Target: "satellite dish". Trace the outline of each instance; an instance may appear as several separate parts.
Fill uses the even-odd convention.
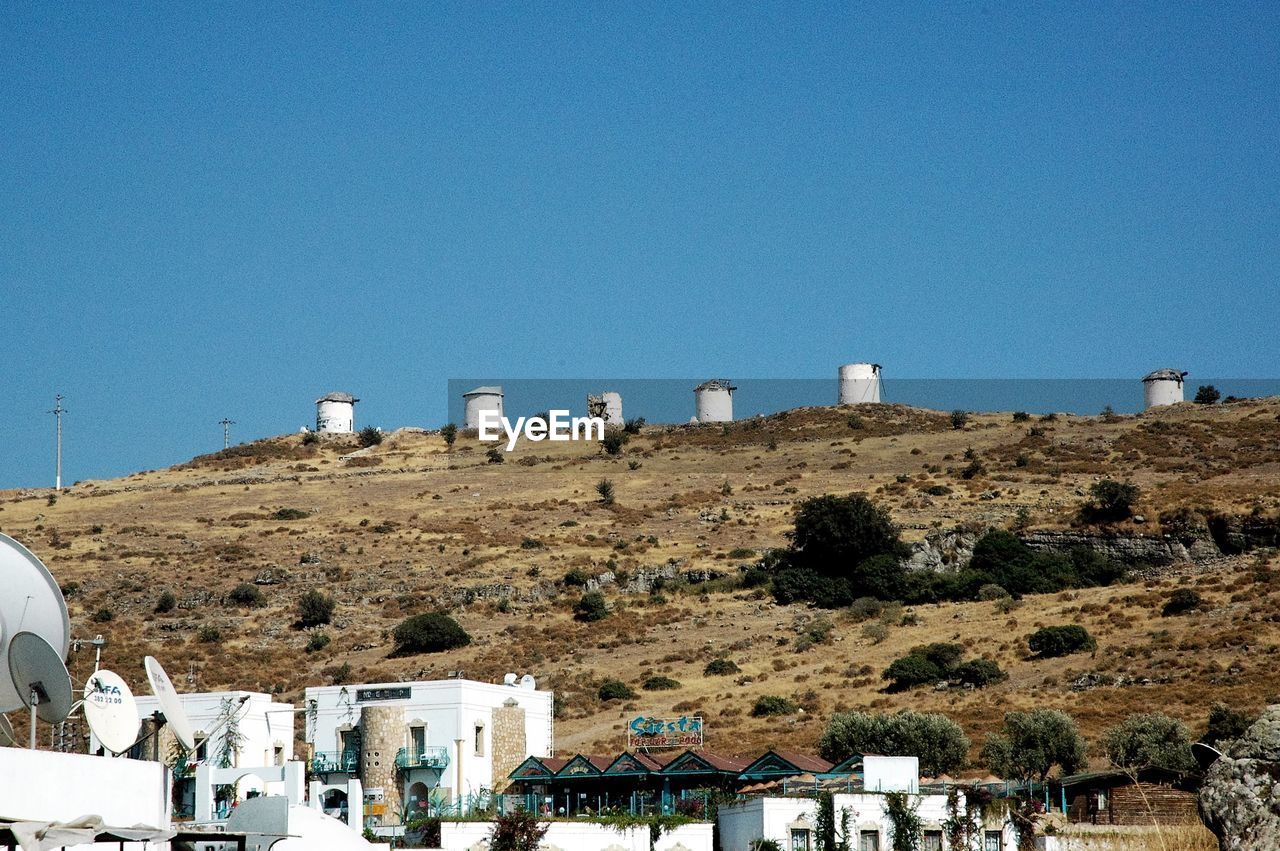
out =
[[[0,533],[0,587],[5,591],[0,596],[0,666],[8,656],[9,643],[21,632],[32,633],[44,639],[57,653],[60,661],[66,657],[70,642],[70,626],[66,604],[58,585],[42,562],[19,542]],[[0,712],[26,707],[28,695],[18,693],[9,677],[0,675]]]
[[[105,749],[114,754],[122,753],[130,749],[136,741],[140,725],[136,704],[132,692],[120,676],[108,670],[100,670],[89,676],[84,688],[83,703],[85,718],[91,730]]]
[[[8,647],[8,665],[13,687],[18,693],[27,695],[27,705],[31,707],[33,698],[35,714],[40,720],[53,724],[65,720],[72,706],[72,695],[70,677],[59,653],[41,636],[27,632],[20,632],[13,636]]]
[[[1222,753],[1217,748],[1200,742],[1196,742],[1191,745],[1192,754],[1202,770],[1206,770],[1218,759],[1222,757]]]
[[[534,690],[536,687],[536,680],[532,675],[526,674],[520,678],[519,684],[521,688],[528,690]]]
[[[179,697],[169,677],[159,662],[153,657],[147,655],[143,661],[152,692],[158,701],[166,722],[180,743],[189,751],[195,751],[195,739],[190,723]]]
[[[11,724],[6,716],[0,714],[0,747],[17,746],[17,741],[15,733]]]
[[[503,680],[504,685],[512,686],[516,685],[517,677],[516,673],[505,673]]]

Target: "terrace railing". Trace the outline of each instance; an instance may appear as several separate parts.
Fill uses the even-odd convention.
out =
[[[324,774],[341,772],[348,773],[358,773],[360,769],[360,752],[355,750],[334,752],[316,752],[312,758],[311,765],[313,773]]]
[[[429,746],[421,749],[401,748],[396,755],[395,764],[399,769],[414,769],[418,768],[441,769],[447,768],[449,764],[449,756],[447,747]]]

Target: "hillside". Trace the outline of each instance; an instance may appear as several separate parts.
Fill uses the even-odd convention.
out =
[[[1011,708],[1058,707],[1075,714],[1089,737],[1127,712],[1160,708],[1199,728],[1215,700],[1253,710],[1279,698],[1280,560],[1271,549],[1221,556],[1213,542],[1264,540],[1280,511],[1280,399],[1205,408],[1188,404],[1128,417],[1013,418],[1009,413],[975,414],[961,430],[943,413],[887,405],[805,409],[721,427],[647,427],[614,459],[585,444],[523,443],[499,465],[487,462],[483,446],[463,435],[451,452],[438,434],[404,430],[363,451],[350,438],[307,444],[297,435],[274,438],[118,480],[80,482],[53,501],[46,492],[0,491],[0,528],[40,554],[67,590],[75,637],[106,636],[104,661],[141,689],[141,656],[161,657],[182,690],[258,689],[298,701],[305,685],[443,676],[459,669],[477,680],[530,672],[559,695],[558,750],[621,750],[625,718],[698,710],[707,718],[708,748],[737,753],[768,744],[811,749],[831,711],[848,708],[941,710],[960,721],[977,746]],[[909,542],[954,529],[1015,528],[1022,533],[1075,531],[1085,540],[1160,543],[1164,531],[1192,544],[1199,561],[1151,567],[1126,584],[1026,598],[1014,609],[995,601],[916,606],[861,621],[851,611],[775,605],[763,589],[741,587],[739,570],[767,548],[785,545],[794,504],[810,496],[857,491],[888,507]],[[950,640],[997,661],[1011,678],[987,689],[885,693],[878,673],[911,645]],[[393,658],[389,633],[407,614],[450,609],[474,639],[461,651]],[[1105,474],[1143,488],[1135,519],[1104,530],[1076,527],[1089,485]],[[1084,623],[1099,641],[1097,653],[1047,661],[1027,660],[1025,636],[1042,624]],[[307,653],[311,632],[292,628],[299,596],[318,587],[339,601],[327,646]],[[595,696],[605,675],[636,687],[654,673],[673,677],[681,687],[606,705]],[[588,625],[571,618],[582,588],[562,582],[574,570],[603,589],[613,615]],[[1193,585],[1207,600],[1203,611],[1162,619],[1159,611],[1172,588]],[[785,718],[752,719],[749,708],[765,693],[794,697],[805,711]],[[257,583],[266,605],[238,607],[226,597],[239,583]],[[704,665],[722,654],[742,668],[739,675],[704,677]],[[603,477],[615,483],[616,504],[602,506],[594,488]],[[91,650],[72,656],[72,673],[82,678],[92,663]],[[177,597],[173,611],[153,611],[165,590]],[[945,536],[932,547],[935,557],[952,558]]]

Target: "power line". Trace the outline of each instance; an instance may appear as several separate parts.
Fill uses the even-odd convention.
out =
[[[62,435],[62,415],[67,412],[61,403],[64,397],[60,394],[55,395],[56,408],[48,412],[54,414],[56,419],[56,460],[55,491],[60,492],[61,488],[62,474],[62,461],[61,457]]]
[[[225,418],[218,423],[223,426],[224,434],[224,450],[229,448],[229,432],[230,426],[236,424],[236,422],[226,418]]]

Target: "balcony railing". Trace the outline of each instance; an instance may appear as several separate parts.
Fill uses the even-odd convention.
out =
[[[406,769],[426,768],[431,769],[445,769],[449,764],[448,748],[444,747],[427,747],[419,749],[402,748],[398,751],[395,762],[397,768]]]
[[[312,769],[314,773],[333,773],[337,772],[358,773],[360,766],[360,752],[353,750],[337,752],[316,752],[312,759]]]

